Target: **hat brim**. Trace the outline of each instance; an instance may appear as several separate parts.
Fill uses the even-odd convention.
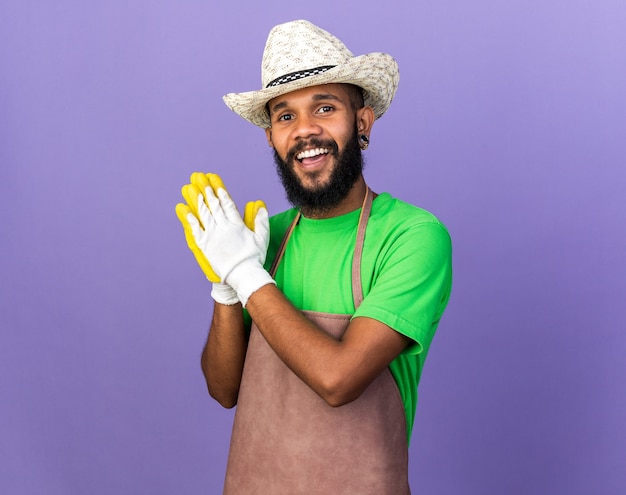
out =
[[[270,119],[266,109],[266,105],[272,98],[307,87],[333,83],[342,83],[351,84],[361,87],[364,92],[364,102],[366,106],[371,106],[377,119],[381,117],[389,107],[396,92],[399,80],[399,72],[397,63],[390,55],[383,53],[370,53],[352,58],[344,64],[339,65],[320,74],[306,77],[276,86],[259,90],[240,93],[229,93],[223,97],[224,103],[236,113],[253,124],[263,128],[270,128]]]

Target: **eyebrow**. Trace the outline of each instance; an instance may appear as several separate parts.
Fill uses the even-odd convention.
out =
[[[312,96],[312,100],[315,101],[333,100],[335,101],[342,102],[341,98],[340,98],[333,94],[325,93],[315,94]],[[274,113],[279,110],[288,106],[288,100],[283,100],[270,108],[271,113]]]

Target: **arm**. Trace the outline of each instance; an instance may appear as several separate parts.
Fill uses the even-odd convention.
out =
[[[340,406],[357,399],[367,387],[411,341],[405,336],[376,320],[364,317],[353,319],[341,340],[337,340],[320,329],[293,306],[274,285],[265,285],[251,295],[246,306],[252,318],[271,347],[288,367],[331,406]]]
[[[376,273],[376,282],[370,289],[367,296],[356,312],[341,341],[335,340],[294,309],[277,288],[269,285],[262,287],[249,297],[247,309],[267,341],[284,363],[317,393],[331,405],[341,405],[357,398],[374,379],[408,346],[411,354],[427,352],[438,322],[449,298],[451,279],[451,243],[447,230],[437,222],[430,221],[413,225],[395,238],[392,246],[388,246],[381,270]]]
[[[201,358],[201,365],[210,395],[226,408],[231,408],[236,405],[247,347],[247,336],[245,331],[241,303],[230,306],[216,303],[207,341],[203,350]]]
[[[208,214],[201,190],[225,189],[222,179],[216,174],[193,173],[190,178],[191,183],[181,189],[187,203],[176,205],[176,213],[183,226],[188,246],[208,279],[213,283],[211,295],[215,301],[213,317],[207,340],[201,356],[201,365],[210,395],[225,407],[230,408],[236,405],[247,347],[247,335],[244,328],[242,306],[234,290],[221,282],[220,276],[216,274],[208,260],[203,249],[207,241],[207,232],[199,226],[197,215],[200,209]],[[253,231],[251,256],[260,263],[264,262],[269,240],[269,227],[267,209],[262,201],[247,202],[242,220],[233,202],[229,200],[229,208],[222,212],[221,220],[232,222],[245,230]],[[222,249],[228,251],[236,246],[225,246],[221,243]]]

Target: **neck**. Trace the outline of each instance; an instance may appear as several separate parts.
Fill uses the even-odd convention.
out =
[[[316,219],[323,219],[336,217],[354,211],[362,206],[367,188],[365,181],[362,174],[352,187],[347,195],[339,204],[332,208],[321,211],[301,209],[302,215],[307,218]]]

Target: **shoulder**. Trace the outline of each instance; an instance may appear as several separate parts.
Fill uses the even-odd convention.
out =
[[[413,234],[431,232],[434,237],[440,236],[449,239],[449,234],[445,225],[432,213],[422,208],[413,205],[399,199],[393,197],[388,193],[381,193],[374,201],[369,225],[375,230],[383,230],[389,233],[395,232],[395,236],[413,233]]]

